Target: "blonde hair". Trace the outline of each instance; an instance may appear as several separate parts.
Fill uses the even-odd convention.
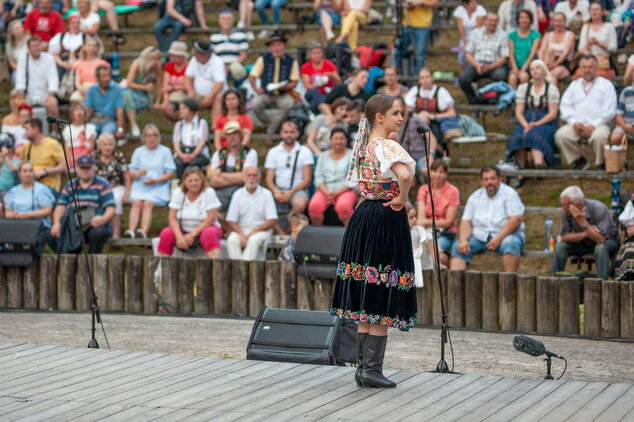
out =
[[[182,175],[180,189],[185,195],[188,191],[186,186],[185,181],[189,176],[193,174],[197,174],[201,178],[202,182],[200,193],[201,193],[208,187],[208,183],[206,178],[201,169],[195,165],[191,167],[187,167]]]
[[[18,19],[13,19],[9,24],[6,31],[8,36],[8,42],[12,47],[16,47],[16,43],[17,41],[13,35],[12,33],[13,27],[17,26],[18,25],[22,25],[23,29],[23,33],[27,42],[29,37],[24,32],[23,22]]]
[[[147,74],[151,69],[154,64],[154,60],[161,57],[161,52],[155,46],[149,46],[142,50],[142,51],[137,59],[135,59],[133,63],[137,63],[140,73]]]
[[[101,133],[97,138],[95,142],[97,147],[99,147],[103,141],[109,140],[110,141],[114,143],[116,147],[115,139],[114,135],[110,133]]]
[[[80,49],[79,54],[79,59],[82,60],[87,60],[87,50],[88,52],[87,44],[90,40],[94,41],[97,45],[97,53],[96,57],[101,58],[104,48],[102,43],[100,39],[96,37],[89,36],[85,39],[84,43]]]

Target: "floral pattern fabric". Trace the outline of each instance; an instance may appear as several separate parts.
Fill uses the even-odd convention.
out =
[[[398,316],[393,317],[367,313],[364,311],[357,312],[338,308],[331,308],[329,312],[333,315],[336,315],[343,319],[353,320],[362,323],[381,325],[397,328],[402,331],[407,331],[416,324],[416,318],[414,317],[403,319]]]
[[[125,157],[121,151],[115,150],[111,159],[107,163],[101,162],[101,154],[98,150],[92,154],[96,164],[96,174],[104,178],[113,186],[124,184],[124,175],[128,170],[128,166]]]
[[[365,281],[369,284],[384,285],[387,287],[395,287],[399,290],[409,290],[414,284],[414,273],[408,272],[401,272],[400,270],[392,269],[391,265],[375,267],[361,264],[339,262],[337,269],[337,276],[345,281],[348,280]]]

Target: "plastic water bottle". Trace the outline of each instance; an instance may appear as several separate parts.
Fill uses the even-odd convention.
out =
[[[116,81],[120,80],[120,70],[119,59],[119,55],[118,51],[114,51],[112,55],[112,79]]]
[[[549,216],[545,221],[545,235],[544,248],[544,252],[550,252],[550,253],[554,252],[555,244],[556,241],[554,233],[554,221]]]
[[[620,196],[620,180],[617,176],[612,179],[612,187],[611,204],[611,208],[613,212],[618,212],[619,208]]]

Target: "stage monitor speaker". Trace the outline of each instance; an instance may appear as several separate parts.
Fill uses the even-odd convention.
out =
[[[294,253],[298,274],[307,277],[330,279],[335,279],[337,265],[345,228],[336,226],[319,226],[309,225],[302,229],[298,235],[295,246]]]
[[[46,233],[41,220],[37,219],[0,219],[0,265],[7,266],[29,266],[33,262],[33,258],[43,252],[45,243]]]
[[[263,306],[255,322],[247,348],[247,359],[271,361],[303,363],[325,365],[342,365],[346,362],[356,363],[356,347],[357,327],[355,323],[342,320],[336,316],[332,316],[329,312],[270,308]]]

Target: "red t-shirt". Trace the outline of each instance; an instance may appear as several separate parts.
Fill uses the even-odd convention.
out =
[[[315,84],[315,76],[325,75],[326,72],[336,72],[338,71],[334,63],[330,60],[324,59],[322,65],[321,69],[315,69],[312,62],[308,61],[301,66],[301,74],[310,76],[311,82]],[[329,77],[328,83],[318,89],[322,94],[326,94],[326,87],[330,88],[334,87],[334,82]]]
[[[185,73],[187,68],[186,64],[181,71],[178,71],[175,66],[174,62],[167,62],[162,70],[170,75],[169,78],[169,84],[173,86],[179,85],[183,85],[185,78]]]
[[[459,192],[458,188],[446,181],[440,189],[440,195],[434,197],[435,209],[435,217],[438,219],[445,219],[446,217],[449,206],[459,206],[460,204]],[[420,187],[417,196],[417,201],[425,201],[426,209],[425,213],[427,218],[431,218],[432,213],[431,208],[431,201],[429,200],[428,185],[425,184]],[[452,232],[457,233],[457,224],[455,220],[454,223],[447,229]]]
[[[253,124],[251,119],[248,114],[241,114],[236,120],[239,124],[242,130],[253,130]],[[226,115],[220,115],[217,119],[215,125],[214,130],[223,130],[225,125],[229,120]],[[224,137],[221,140],[221,145],[223,148],[227,146],[227,141]]]
[[[24,23],[24,29],[30,31],[31,35],[38,36],[44,41],[48,42],[52,37],[58,33],[63,33],[65,29],[63,18],[59,12],[52,10],[47,15],[41,14],[40,9],[33,9],[26,17]]]

